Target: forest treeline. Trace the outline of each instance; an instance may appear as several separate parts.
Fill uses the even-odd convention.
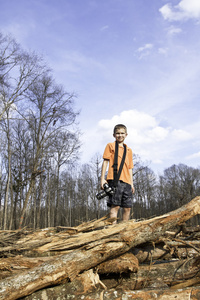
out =
[[[74,105],[75,95],[56,82],[52,72],[42,58],[32,52],[26,52],[13,38],[0,34],[0,229],[15,229],[24,227],[33,228],[40,228],[60,226],[76,226],[83,222],[102,217],[107,213],[106,199],[97,200],[95,195],[99,190],[102,159],[100,154],[96,154],[88,164],[80,165],[79,160],[79,152],[81,148],[80,137],[80,132],[77,124],[79,112],[75,110]],[[200,167],[194,168],[181,164],[172,166],[163,171],[163,175],[157,176],[145,163],[140,160],[139,156],[135,155],[134,160],[135,167],[133,171],[135,190],[133,201],[131,218],[140,219],[162,214],[182,206],[200,193]],[[194,222],[198,223],[198,217]]]

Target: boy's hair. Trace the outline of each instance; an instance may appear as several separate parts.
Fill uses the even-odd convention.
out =
[[[125,129],[126,134],[127,132],[127,127],[125,125],[121,124],[118,124],[114,127],[113,134],[114,134],[117,132],[115,131],[122,128]]]

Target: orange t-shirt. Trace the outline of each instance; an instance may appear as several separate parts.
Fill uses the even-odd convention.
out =
[[[127,147],[127,151],[125,161],[119,180],[121,180],[129,184],[132,184],[130,176],[129,169],[133,169],[133,156],[131,148]],[[103,159],[108,160],[109,160],[109,167],[107,177],[106,179],[109,180],[113,180],[113,168],[114,160],[115,146],[115,142],[111,143],[108,143],[106,146],[105,151],[104,149]],[[119,145],[118,152],[118,170],[121,163],[122,157],[123,157],[124,147]]]

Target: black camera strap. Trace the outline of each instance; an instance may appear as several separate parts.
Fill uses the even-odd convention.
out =
[[[117,141],[115,143],[115,148],[114,165],[113,164],[114,177],[113,186],[116,187],[122,171],[123,166],[125,161],[126,153],[126,146],[124,143],[123,147],[124,145],[124,151],[123,155],[119,169],[119,171],[117,170],[118,168],[118,146],[119,148]]]

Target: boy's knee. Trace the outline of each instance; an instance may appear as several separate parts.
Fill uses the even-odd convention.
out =
[[[128,221],[129,220],[131,208],[124,208],[123,211],[123,221]]]
[[[112,212],[116,212],[117,213],[120,207],[121,206],[111,206],[110,211]]]
[[[124,212],[129,213],[131,210],[131,208],[125,208],[127,207],[123,208]]]

